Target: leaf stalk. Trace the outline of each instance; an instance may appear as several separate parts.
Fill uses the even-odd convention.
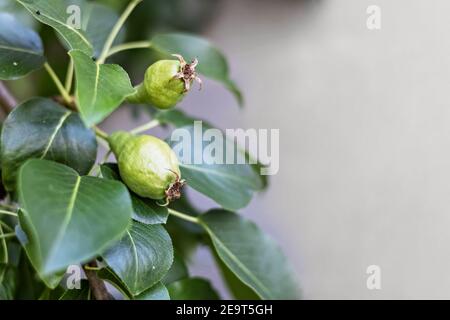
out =
[[[59,78],[56,74],[52,67],[47,63],[45,63],[44,66],[49,75],[52,79],[60,93],[65,103],[67,103],[69,106],[72,102],[72,100],[69,94],[64,87]]]
[[[97,62],[98,64],[102,64],[104,63],[113,44],[118,34],[126,21],[132,12],[139,3],[143,1],[144,0],[132,0],[128,5],[117,22],[113,28],[106,41],[102,51]]]
[[[170,214],[184,220],[192,223],[199,224],[199,219],[193,216],[187,215],[189,214],[182,213],[173,209],[168,208],[169,214]]]
[[[134,129],[129,132],[133,134],[138,134],[146,131],[156,127],[160,125],[161,124],[159,120],[154,119],[147,123]]]
[[[115,46],[110,49],[108,53],[106,58],[108,58],[114,55],[123,51],[134,49],[142,49],[151,48],[152,45],[150,41],[139,41],[135,42],[131,42]]]
[[[0,210],[0,214],[8,215],[17,217],[18,216],[17,213],[5,210]]]

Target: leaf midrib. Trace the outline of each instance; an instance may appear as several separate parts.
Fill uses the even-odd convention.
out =
[[[44,159],[47,154],[57,135],[59,131],[62,127],[65,121],[71,113],[70,110],[63,114],[63,115],[56,126],[46,146],[40,159]]]
[[[100,66],[96,63],[95,62],[96,70],[96,75],[94,85],[94,91],[91,103],[91,109],[95,109],[95,105],[97,101],[98,95],[98,90],[100,71]]]
[[[0,49],[2,49],[14,51],[26,53],[39,56],[42,56],[42,51],[34,51],[18,47],[15,47],[3,45],[0,44]]]
[[[88,40],[84,37],[82,33],[81,33],[76,29],[52,17],[45,14],[46,13],[41,12],[39,16],[46,18],[62,26],[75,33],[91,50],[92,46]],[[34,16],[36,16],[36,13],[20,0],[16,0],[20,3]],[[71,45],[67,38],[64,34],[60,32],[61,36]]]
[[[66,214],[64,218],[59,231],[53,243],[53,245],[49,251],[50,253],[47,259],[46,266],[51,259],[57,250],[67,228],[70,223],[73,213],[76,199],[81,181],[81,177],[77,175],[77,178],[67,207]],[[46,270],[46,268],[43,269]]]
[[[234,261],[243,271],[249,277],[267,294],[267,297],[271,297],[270,290],[251,272],[239,259],[239,258],[234,255],[226,246],[215,234],[207,225],[205,222],[202,222],[202,225],[205,229],[210,235],[213,240],[214,243],[218,243],[222,248],[230,257],[230,259]],[[236,274],[237,277],[242,281],[255,290],[258,295],[262,298],[263,298],[252,285],[248,283],[243,280],[240,276]]]
[[[127,229],[127,233],[130,239],[132,246],[133,250],[133,254],[135,261],[135,271],[134,282],[133,286],[134,292],[137,288],[137,284],[139,271],[139,262],[137,253],[137,249],[134,241],[132,236],[128,230]]]

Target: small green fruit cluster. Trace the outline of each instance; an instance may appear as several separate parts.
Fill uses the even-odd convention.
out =
[[[128,102],[138,104],[149,104],[159,109],[167,110],[173,107],[183,99],[185,95],[190,89],[193,81],[197,80],[201,87],[202,82],[198,76],[195,69],[198,64],[196,59],[190,63],[186,63],[184,59],[181,55],[174,55],[179,60],[160,60],[150,66],[146,71],[144,80],[141,84],[137,86],[137,92],[128,98]]]
[[[134,192],[140,196],[158,200],[165,200],[165,204],[181,197],[181,189],[186,182],[180,179],[181,175],[179,167],[179,163],[176,155],[167,143],[153,136],[145,135],[135,135],[122,131],[111,134],[108,139],[110,146],[116,157],[121,177],[127,186]]]

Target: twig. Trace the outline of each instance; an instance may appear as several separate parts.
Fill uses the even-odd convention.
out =
[[[101,164],[103,164],[108,161],[109,157],[112,153],[112,150],[108,150],[102,160]]]
[[[46,70],[56,86],[65,102],[65,103],[70,104],[71,104],[71,100],[72,100],[69,94],[65,89],[63,85],[53,69],[49,64],[50,63],[45,63],[44,66]]]
[[[97,264],[95,261],[91,261],[93,262],[88,263],[88,268],[84,268],[85,273],[89,282],[92,293],[94,296],[96,300],[114,300],[114,297],[108,292],[105,284],[104,281],[99,278],[97,274],[93,269],[94,269],[98,268]]]
[[[160,125],[161,124],[159,120],[155,119],[147,123],[134,129],[129,132],[133,134],[138,134],[146,131],[156,127]]]
[[[131,0],[131,1],[126,8],[113,28],[105,43],[104,47],[97,61],[98,64],[103,64],[105,61],[109,51],[113,44],[116,37],[127,19],[134,9],[139,3],[143,1],[144,0]]]
[[[169,214],[170,214],[186,221],[188,221],[192,223],[199,224],[199,219],[193,216],[191,216],[187,214],[185,214],[170,208],[168,208],[168,210]]]
[[[17,102],[5,85],[0,80],[0,106],[5,113],[8,114],[17,104]]]
[[[17,235],[13,232],[11,233],[6,233],[0,234],[0,239],[3,239],[15,237]]]
[[[110,49],[108,53],[106,58],[108,58],[112,56],[113,55],[126,50],[137,49],[147,49],[151,48],[152,45],[150,41],[138,41],[136,42],[131,42],[115,46]]]
[[[66,92],[70,94],[72,87],[73,80],[74,74],[74,64],[72,59],[70,59],[66,75],[65,86],[65,88]]]
[[[5,210],[0,210],[0,215],[2,214],[16,217],[19,215],[17,213]]]
[[[96,135],[101,138],[107,141],[108,139],[108,135],[107,133],[96,126],[94,126],[94,130]]]
[[[101,145],[104,149],[109,150],[110,148],[109,144],[106,139],[105,141],[102,137],[97,136],[97,141],[99,145]]]

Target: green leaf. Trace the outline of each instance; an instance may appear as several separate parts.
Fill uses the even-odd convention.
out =
[[[19,274],[17,268],[15,267],[3,264],[0,264],[0,300],[14,300],[15,294],[17,287]]]
[[[255,174],[249,165],[209,165],[205,164],[193,165],[180,164],[180,168],[183,179],[187,181],[189,186],[217,202],[225,209],[236,210],[245,207],[250,201],[255,190],[259,188],[254,186],[257,179]]]
[[[169,294],[172,300],[220,300],[219,296],[215,290],[207,280],[200,278],[188,278],[172,283],[168,286]]]
[[[173,244],[177,254],[186,261],[189,261],[198,246],[199,245],[204,243],[205,232],[201,226],[184,220],[174,217],[169,219],[165,226],[171,236]],[[188,198],[188,194],[184,194],[179,200],[169,203],[169,208],[181,212],[188,212],[192,215],[197,216],[202,213],[192,205]]]
[[[34,231],[32,226],[29,223],[24,217],[23,210],[19,210],[18,215],[19,224],[15,227],[16,236],[20,243],[24,246],[29,243],[31,247],[35,245],[33,244],[38,244],[39,240]],[[58,287],[64,275],[64,271],[57,272],[46,274],[40,274],[40,278],[48,288],[54,289]],[[33,277],[35,277],[35,273],[33,271]],[[36,250],[39,250],[37,246],[36,245]],[[34,263],[30,260],[31,264]]]
[[[106,40],[119,17],[117,13],[108,6],[83,0],[71,0],[37,1],[17,0],[21,3],[31,12],[36,19],[52,27],[56,30],[59,37],[68,50],[77,49],[82,51],[90,56],[98,57],[102,50]],[[80,29],[76,28],[73,23],[76,19],[72,19],[77,14],[73,11],[69,10],[71,5],[75,5],[79,7],[80,11]],[[124,38],[124,32],[120,32],[114,43],[119,44]],[[39,10],[39,15],[35,13]],[[50,5],[46,3],[50,1]]]
[[[78,29],[69,22],[71,15],[67,10],[70,5],[77,5],[81,8],[84,1],[70,0],[16,0],[20,3],[39,21],[55,29],[64,40],[70,49],[75,49],[83,51],[86,54],[90,56],[93,54],[93,48],[84,31],[80,29]]]
[[[162,282],[158,282],[150,288],[137,295],[133,296],[133,295],[129,290],[122,280],[108,267],[102,269],[98,272],[98,276],[102,279],[109,282],[111,284],[119,291],[121,292],[125,299],[146,300],[170,300],[170,298],[166,286]]]
[[[197,68],[198,72],[210,78],[220,82],[229,90],[232,92],[241,107],[243,104],[243,99],[239,90],[233,81],[229,77],[229,70],[227,62],[223,54],[206,40],[202,38],[187,34],[172,33],[168,34],[155,35],[151,42],[153,48],[171,58],[171,54],[177,53],[182,55],[187,61],[198,57],[199,63]]]
[[[160,225],[147,225],[134,221],[131,227],[122,239],[102,255],[107,264],[124,283],[132,295],[137,295],[147,290],[160,281],[167,273],[171,266],[173,259],[173,251],[171,239],[165,229]]]
[[[19,22],[10,14],[0,12],[0,80],[11,80],[20,78],[41,67],[45,61],[43,54],[43,47],[42,42],[38,34],[32,30],[24,26]]]
[[[51,289],[47,287],[42,291],[40,296],[39,296],[38,300],[59,300],[60,297],[65,293],[65,289],[61,286],[59,286],[54,289]]]
[[[2,174],[3,182],[7,190],[11,191],[15,189],[17,173],[20,166],[28,159],[33,158],[53,160],[71,167],[81,174],[87,174],[95,163],[97,152],[97,144],[94,133],[86,128],[78,115],[62,107],[51,100],[42,98],[34,98],[20,105],[10,113],[3,126],[1,141]]]
[[[57,163],[45,160],[29,160],[21,168],[19,172],[19,202],[24,211],[19,216],[21,226],[26,236],[26,240],[19,238],[32,264],[42,278],[52,273],[65,270],[69,265],[86,262],[102,252],[123,236],[130,222],[132,210],[131,201],[127,190],[121,183],[93,177],[80,177],[73,169]]]
[[[147,198],[143,198],[139,196],[130,190],[129,190],[131,198],[133,205],[133,220],[140,222],[144,224],[165,224],[167,220],[168,216],[168,211],[166,207],[161,206],[157,205],[155,201],[151,199]],[[121,181],[119,170],[117,164],[108,163],[100,166],[101,171],[103,178]]]
[[[101,279],[105,280],[106,281],[113,286],[122,294],[125,299],[129,299],[133,297],[126,286],[120,278],[108,267],[105,267],[98,271],[97,272],[97,276]]]
[[[97,273],[100,278],[110,283],[123,295],[125,299],[146,300],[170,300],[168,292],[165,286],[160,282],[156,283],[155,285],[141,293],[133,297],[133,296],[129,291],[127,287],[124,283],[111,269],[107,267],[102,269]]]
[[[260,297],[249,287],[242,282],[225,264],[221,261],[216,252],[213,252],[216,261],[219,269],[220,269],[222,277],[228,289],[235,299],[240,300],[260,300]]]
[[[77,89],[76,94],[78,105],[82,118],[87,126],[89,127],[102,121],[122,103],[128,95],[132,94],[136,91],[132,86],[128,74],[119,65],[107,64],[98,65],[87,55],[81,51],[77,50],[69,51],[69,54],[73,59],[75,68]]]
[[[12,266],[17,267],[19,266],[19,264],[21,253],[21,247],[19,243],[15,241],[8,239],[2,239],[5,240],[6,248],[7,253],[6,251],[5,253],[5,248],[3,245],[3,241],[0,241],[0,264],[8,264]],[[1,227],[4,233],[8,232],[4,226]],[[6,257],[6,253],[8,254]]]
[[[20,300],[33,300],[38,299],[41,293],[45,288],[44,283],[37,277],[33,267],[25,254],[21,254],[18,268],[20,276],[18,286],[16,293],[15,299]]]
[[[88,281],[83,279],[80,284],[82,288],[78,289],[69,289],[64,292],[59,298],[59,300],[90,300],[91,294],[89,283]]]
[[[278,246],[253,223],[233,213],[222,210],[213,210],[199,217],[201,223],[210,236],[218,255],[225,264],[240,280],[251,288],[263,299],[294,299],[298,298],[298,293],[292,273],[291,269],[285,257]]]
[[[178,109],[172,109],[170,110],[157,112],[154,116],[154,118],[163,124],[169,124],[174,126],[177,128],[192,126],[197,119],[193,118],[182,111]],[[203,125],[207,127],[213,127],[204,121],[202,121]]]
[[[144,224],[165,224],[167,220],[168,216],[168,212],[167,208],[156,204],[155,200],[140,197],[133,193],[131,197],[133,205],[133,219]]]
[[[9,254],[7,250],[8,248],[8,243],[6,238],[2,238],[4,239],[0,239],[0,264],[8,264]],[[0,236],[2,236],[5,232],[4,228],[0,223]],[[0,222],[2,222],[2,220],[0,217]]]
[[[119,18],[119,15],[111,8],[107,6],[96,3],[88,2],[83,2],[81,6],[82,28],[87,38],[93,47],[93,57],[99,57],[106,41],[111,31]],[[125,37],[125,30],[123,29],[116,38],[113,44],[118,44],[122,42]]]
[[[153,117],[161,123],[167,125],[172,125],[177,128],[189,127],[194,125],[195,121],[201,121],[203,129],[217,129],[209,123],[203,120],[193,118],[182,111],[178,109],[172,109],[170,110],[157,112]],[[261,169],[265,166],[260,163],[254,160],[255,163],[250,165],[258,176],[259,176],[262,183],[260,189],[262,190],[267,188],[269,183],[268,176],[264,176],[260,175]],[[224,132],[223,136],[230,140],[229,141],[233,145],[235,145],[236,150],[241,154],[247,159],[251,159],[251,157],[247,151],[243,148],[235,143],[230,137],[226,137]]]
[[[170,300],[169,292],[168,292],[167,288],[163,284],[159,282],[151,288],[147,290],[135,297],[136,300]]]
[[[250,164],[226,164],[226,155],[231,152],[235,155],[238,153],[236,143],[220,143],[216,152],[222,152],[222,164],[216,164],[210,153],[205,151],[210,142],[196,143],[199,134],[203,134],[209,128],[206,126],[202,127],[202,131],[197,130],[194,126],[178,128],[179,137],[179,141],[168,141],[181,161],[180,167],[182,178],[186,180],[189,186],[220,204],[224,209],[235,210],[245,207],[251,200],[254,192],[263,189],[263,182],[259,174],[254,170]],[[195,154],[200,155],[200,163],[196,164]],[[190,152],[191,157],[184,156],[184,152]],[[246,155],[241,153],[244,159]]]
[[[171,283],[188,277],[189,276],[187,267],[181,256],[175,250],[174,255],[174,259],[172,265],[170,269],[162,281],[163,284],[167,285]]]
[[[17,20],[21,22],[25,25],[33,28],[37,23],[37,21],[27,12],[29,11],[24,10],[23,6],[21,5],[17,2],[13,0],[0,0],[0,12],[3,12],[12,14]]]
[[[113,163],[106,163],[101,165],[100,164],[100,169],[102,177],[106,179],[121,181],[120,175],[118,171],[118,167],[117,164]]]

